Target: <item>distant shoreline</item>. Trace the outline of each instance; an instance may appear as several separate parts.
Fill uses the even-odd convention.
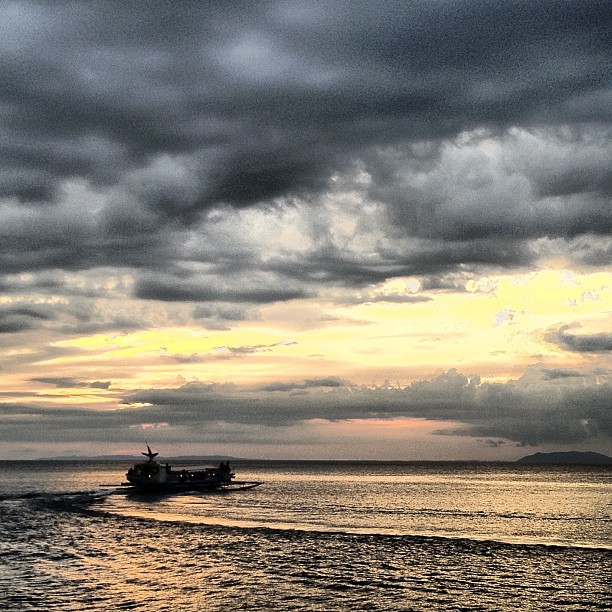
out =
[[[562,452],[538,453],[526,456],[518,460],[518,463],[530,465],[542,464],[573,465],[608,465],[612,464],[612,457],[597,452],[566,451]]]
[[[269,459],[238,457],[226,455],[193,455],[158,457],[161,462],[177,462],[194,461],[215,463],[221,461],[237,462],[242,461],[253,462],[257,461],[283,463],[348,463],[371,464],[399,463],[460,464],[492,464],[555,465],[612,465],[612,457],[597,452],[567,451],[544,453],[540,452],[525,456],[517,460],[482,460],[478,459],[464,460],[426,460],[364,459]],[[21,459],[0,459],[0,461],[48,461],[59,462],[82,461],[110,461],[135,462],[146,460],[138,455],[112,455],[84,456],[70,455],[66,456],[45,457]]]

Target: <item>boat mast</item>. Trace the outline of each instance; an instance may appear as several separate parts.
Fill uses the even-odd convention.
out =
[[[152,452],[152,451],[146,440],[145,441],[147,448],[148,452],[142,452],[141,454],[148,458],[150,463],[151,462],[155,459],[154,458],[160,453],[156,452]]]

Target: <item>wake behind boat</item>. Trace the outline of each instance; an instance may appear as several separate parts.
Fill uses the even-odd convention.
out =
[[[130,487],[140,492],[151,493],[168,493],[194,490],[198,491],[241,490],[253,488],[263,483],[255,481],[234,481],[235,475],[230,466],[229,461],[221,462],[219,466],[210,466],[202,465],[198,466],[174,468],[168,463],[160,463],[156,458],[159,453],[153,452],[147,443],[147,452],[142,453],[148,460],[138,462],[127,471],[126,475],[127,481],[121,486]]]

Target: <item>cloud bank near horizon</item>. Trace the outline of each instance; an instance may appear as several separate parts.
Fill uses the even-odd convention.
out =
[[[612,416],[609,409],[612,379],[609,373],[600,373],[596,376],[586,373],[551,370],[540,365],[530,367],[521,379],[502,384],[484,383],[477,375],[469,376],[451,369],[429,380],[416,381],[405,387],[384,386],[368,387],[333,378],[305,380],[301,382],[272,384],[256,389],[227,384],[191,382],[178,387],[122,392],[124,408],[99,412],[90,408],[54,408],[40,404],[5,405],[1,417],[0,439],[4,442],[19,441],[24,444],[40,441],[40,428],[44,429],[48,438],[55,441],[99,443],[110,440],[118,443],[135,440],[134,430],[145,432],[152,428],[157,443],[207,444],[223,441],[235,444],[247,441],[251,444],[294,444],[293,436],[283,443],[283,432],[296,428],[307,432],[309,423],[320,421],[423,419],[432,422],[433,434],[466,436],[524,447],[552,444],[573,445],[612,437]],[[99,382],[53,380],[57,386],[102,388]],[[23,428],[35,420],[37,429]],[[444,422],[445,428],[435,429],[435,422]],[[571,379],[580,379],[580,385],[571,384]]]

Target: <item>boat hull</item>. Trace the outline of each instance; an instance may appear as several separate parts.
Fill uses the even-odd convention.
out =
[[[249,482],[236,482],[215,484],[211,483],[197,483],[193,482],[187,483],[150,483],[152,484],[124,482],[121,486],[132,491],[143,494],[162,495],[194,491],[201,492],[218,492],[247,490],[259,486],[264,483],[255,481]]]

